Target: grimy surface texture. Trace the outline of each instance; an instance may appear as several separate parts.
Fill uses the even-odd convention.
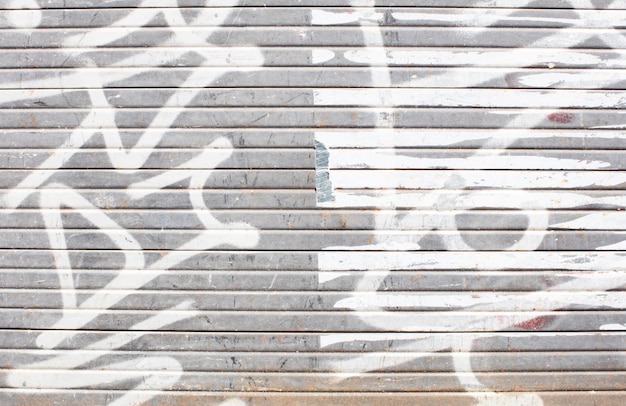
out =
[[[187,405],[266,406],[277,405],[622,406],[626,398],[626,0],[0,0],[0,405]]]

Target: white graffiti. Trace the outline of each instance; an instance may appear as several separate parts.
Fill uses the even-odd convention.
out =
[[[421,80],[428,85],[444,84],[475,89],[417,89],[392,86],[390,65],[413,65],[521,68],[549,62],[548,69],[559,63],[596,64],[601,62],[597,56],[575,49],[543,50],[530,48],[569,41],[569,29],[565,27],[522,48],[503,50],[400,49],[384,47],[383,35],[384,13],[377,12],[372,1],[369,7],[339,12],[313,11],[313,24],[323,26],[356,23],[362,25],[365,48],[337,53],[322,49],[314,51],[313,62],[321,64],[340,56],[348,60],[371,67],[371,89],[318,90],[315,94],[315,104],[322,106],[366,106],[378,108],[379,117],[373,129],[348,131],[317,131],[315,140],[327,158],[323,168],[332,187],[329,193],[327,183],[317,206],[331,208],[355,208],[374,207],[385,212],[374,213],[375,230],[387,230],[396,209],[398,229],[419,224],[423,226],[409,242],[397,234],[376,233],[371,246],[334,246],[319,254],[320,285],[357,271],[365,271],[351,297],[337,302],[335,308],[353,310],[358,318],[382,333],[370,334],[328,334],[322,338],[322,347],[342,342],[387,340],[393,338],[381,331],[486,331],[487,336],[498,336],[490,332],[533,323],[534,318],[550,314],[533,312],[502,317],[487,313],[467,321],[447,321],[445,315],[416,312],[398,316],[386,309],[407,310],[423,308],[482,310],[528,310],[535,306],[550,310],[564,308],[585,298],[556,295],[552,292],[533,292],[519,296],[505,294],[481,296],[447,293],[419,294],[383,292],[383,284],[393,270],[498,269],[532,269],[544,265],[558,269],[566,264],[569,269],[587,268],[595,274],[559,285],[559,289],[607,291],[623,286],[626,269],[623,255],[613,253],[590,256],[586,253],[532,252],[541,246],[551,226],[548,209],[577,207],[592,203],[625,204],[622,198],[591,197],[583,193],[566,192],[547,194],[518,188],[559,188],[570,179],[573,188],[622,183],[599,174],[570,173],[565,181],[554,171],[540,179],[535,170],[527,181],[513,171],[494,174],[493,169],[591,169],[608,167],[610,163],[602,161],[581,161],[537,155],[509,156],[507,149],[520,139],[530,136],[526,130],[538,126],[545,117],[515,118],[504,127],[478,133],[465,130],[413,130],[393,129],[393,114],[397,106],[506,107],[528,109],[541,105],[558,119],[565,109],[577,107],[571,97],[560,97],[565,93],[542,90],[519,92],[502,100],[496,92],[475,87],[503,75],[501,70],[457,74],[452,70]],[[461,334],[416,334],[406,349],[427,352],[450,351],[459,382],[475,399],[478,405],[544,405],[539,394],[503,394],[494,392],[472,372],[472,340]],[[471,213],[480,208],[517,210],[528,218],[527,230],[511,244],[483,253],[467,243],[453,218],[438,212]],[[501,21],[518,22],[525,18],[512,15],[517,9],[499,9],[495,15],[475,13],[466,8],[467,14],[391,13],[396,20],[435,20],[460,26],[473,24],[486,27]],[[472,140],[486,140],[479,149],[464,158],[427,158],[408,156],[398,148],[419,146],[444,148]],[[607,85],[603,78],[564,77],[541,70],[522,77],[521,83],[528,86],[544,86],[577,78],[573,83],[602,88]],[[583,1],[573,12],[579,16],[562,23],[592,27],[608,25],[590,1]],[[337,361],[334,369],[361,372],[379,370],[381,366],[364,355],[347,361]],[[439,230],[446,256],[420,249],[421,239],[430,230]],[[591,222],[612,228],[609,221],[591,214],[568,223],[566,228],[583,229]],[[622,93],[605,98],[598,92],[598,106],[613,108],[625,105]],[[618,30],[611,30],[604,39],[617,48],[622,47],[626,39]],[[595,134],[591,131],[571,137],[625,137],[621,134]],[[554,137],[553,131],[532,130],[537,137]],[[606,306],[622,310],[626,303],[620,299]],[[623,330],[623,324],[597,326],[607,330]],[[623,249],[623,243],[593,249]],[[401,356],[396,365],[408,361]],[[366,189],[388,188],[381,192]],[[477,30],[470,35],[480,35],[483,31]],[[592,106],[595,95],[589,92]]]
[[[158,145],[184,108],[203,88],[221,75],[223,70],[207,71],[201,68],[188,76],[172,94],[157,115],[151,119],[133,148],[125,148],[115,120],[117,110],[105,92],[107,84],[133,76],[135,71],[122,70],[104,80],[100,72],[110,68],[92,62],[85,62],[86,69],[79,68],[57,77],[56,90],[44,92],[49,96],[62,93],[66,83],[84,83],[92,108],[68,137],[62,148],[57,149],[14,188],[6,192],[2,198],[2,208],[17,210],[21,203],[34,195],[38,198],[57,272],[62,300],[62,317],[36,339],[41,349],[53,349],[73,335],[59,334],[54,330],[79,330],[124,299],[124,295],[112,293],[122,290],[131,294],[167,271],[202,251],[226,244],[239,248],[253,248],[259,241],[259,231],[246,223],[222,223],[213,217],[203,197],[203,189],[214,168],[230,157],[234,150],[227,138],[219,137],[189,160],[176,167],[141,181],[128,185],[126,192],[129,199],[140,199],[153,192],[186,179],[189,183],[189,201],[204,229],[177,248],[162,255],[160,259],[148,264],[141,243],[134,237],[132,232],[117,224],[106,212],[76,190],[63,184],[49,181],[57,169],[70,159],[97,134],[103,134],[106,154],[113,168],[139,172],[157,150]],[[140,383],[108,404],[118,406],[145,402],[154,396],[154,392],[171,388],[184,373],[181,364],[173,357],[154,356],[101,366],[98,370],[76,370],[103,355],[95,351],[80,357],[61,355],[11,370],[6,379],[7,384],[14,387],[66,389],[105,385],[130,379],[139,379]],[[98,228],[125,257],[117,275],[87,299],[78,304],[62,216],[68,213],[78,213]],[[110,26],[91,30],[86,35],[68,36],[63,46],[80,46],[85,55],[137,31],[160,13],[159,9],[151,8],[151,1],[146,1]],[[208,63],[216,55],[215,46],[206,40],[209,29],[197,35],[183,28],[198,21],[212,21],[217,29],[227,16],[222,9],[213,9],[208,1],[191,22],[184,18],[176,0],[172,0],[163,6],[170,7],[163,17],[172,29],[169,42],[205,46],[195,51]],[[191,301],[185,301],[170,309],[159,311],[154,315],[132,326],[131,330],[156,331],[197,314]],[[14,27],[36,28],[43,15],[36,2],[16,2],[29,10],[14,10],[10,14]],[[118,335],[114,334],[84,348],[110,348],[112,352],[139,337],[135,335]],[[262,65],[262,54],[249,48],[243,57],[251,68]],[[51,86],[49,77],[28,83],[19,83],[21,87],[36,88],[45,82],[47,87]],[[23,98],[23,94],[6,92],[0,96],[4,102]],[[64,369],[56,375],[45,369],[47,365],[64,365]],[[150,47],[143,54],[133,55],[132,60],[144,58],[151,64]],[[181,54],[174,51],[163,63],[174,63]],[[232,399],[222,405],[243,405],[243,401]],[[110,66],[124,65],[124,59]],[[148,270],[152,272],[137,273],[132,270]],[[116,31],[111,27],[125,27]],[[152,45],[164,46],[167,42]]]

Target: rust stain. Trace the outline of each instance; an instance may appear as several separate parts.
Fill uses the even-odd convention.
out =
[[[553,113],[548,115],[548,119],[553,122],[564,124],[566,124],[572,122],[574,118],[574,115],[570,113],[564,112],[560,112],[556,113]]]
[[[340,215],[339,223],[339,227],[342,229],[347,229],[348,227],[347,222],[344,215]]]
[[[537,331],[543,327],[554,318],[550,316],[540,316],[535,318],[528,320],[515,324],[515,326],[526,330]]]

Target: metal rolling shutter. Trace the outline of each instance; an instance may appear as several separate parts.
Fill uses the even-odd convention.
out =
[[[0,169],[0,404],[5,405],[82,404],[363,405],[620,405],[625,401],[626,161],[625,157],[626,1],[294,0],[30,0],[0,2]]]

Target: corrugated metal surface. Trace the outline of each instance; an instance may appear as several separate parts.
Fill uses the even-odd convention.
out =
[[[0,402],[4,405],[74,404],[371,405],[622,405],[626,399],[626,217],[625,170],[626,0],[469,1],[357,0],[106,0],[0,1],[0,157],[2,198],[0,221]]]

